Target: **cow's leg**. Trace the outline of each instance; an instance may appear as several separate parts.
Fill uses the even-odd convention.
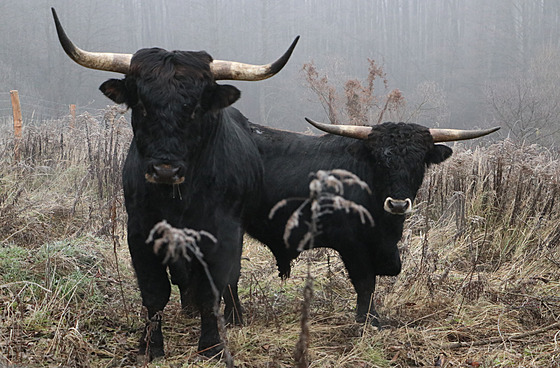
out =
[[[357,294],[356,321],[360,323],[365,323],[367,320],[372,325],[376,327],[380,327],[379,315],[375,309],[374,300],[374,296],[376,280],[376,276],[369,274],[365,278],[351,279]]]
[[[235,257],[235,263],[231,273],[228,284],[223,293],[223,297],[225,306],[224,311],[224,317],[227,324],[240,326],[243,325],[243,311],[238,294],[238,283],[240,275],[241,263],[242,239],[240,239],[238,253]]]
[[[215,272],[216,268],[214,265],[208,264],[211,276],[216,289],[211,287],[204,270],[200,270],[199,276],[200,276],[199,286],[197,289],[196,300],[201,319],[201,329],[198,347],[199,354],[209,357],[218,356],[223,348],[222,341],[219,333],[217,316],[219,312],[218,307],[215,303],[220,301],[221,295],[218,291],[223,289],[225,283],[219,273]]]
[[[200,354],[211,357],[216,356],[223,350],[223,344],[219,333],[217,317],[218,309],[215,303],[220,301],[228,283],[235,281],[236,283],[239,276],[243,232],[238,221],[225,221],[216,227],[216,232],[217,243],[210,245],[207,249],[214,249],[209,253],[204,253],[210,275],[215,286],[215,291],[210,287],[208,279],[201,269],[201,274],[204,275],[197,290],[198,292],[196,297],[200,312],[201,318],[201,335],[199,340],[198,349]]]
[[[186,317],[191,318],[196,318],[198,315],[198,311],[195,304],[193,295],[194,293],[194,289],[187,287],[180,287],[180,298],[181,302],[182,310]]]
[[[351,281],[357,294],[357,300],[356,313],[355,317],[357,322],[364,323],[367,321],[373,326],[380,327],[379,315],[375,309],[373,297],[376,283],[376,275],[367,262],[363,255],[358,254],[348,251],[339,251],[339,252],[347,270]]]
[[[143,306],[147,309],[148,319],[139,343],[139,355],[151,360],[164,355],[163,341],[163,337],[161,329],[162,313],[169,299],[171,287],[166,270],[166,266],[162,265],[160,260],[154,254],[151,247],[145,243],[145,237],[141,235],[129,235],[128,241],[133,265],[135,270],[142,299]]]
[[[225,305],[224,312],[224,317],[227,324],[230,325],[243,326],[243,313],[244,311],[241,305],[238,294],[238,290],[237,281],[231,281],[226,287],[223,297]]]

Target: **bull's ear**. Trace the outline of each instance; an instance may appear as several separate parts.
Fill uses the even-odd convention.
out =
[[[437,144],[428,152],[425,159],[426,165],[430,166],[432,164],[438,164],[444,161],[452,155],[452,149],[444,145]]]
[[[215,111],[229,106],[239,99],[241,94],[239,90],[235,87],[231,85],[216,85],[209,99],[208,103],[210,110]]]
[[[109,79],[100,86],[99,88],[103,94],[116,103],[121,104],[126,102],[126,90],[125,81],[122,79]]]

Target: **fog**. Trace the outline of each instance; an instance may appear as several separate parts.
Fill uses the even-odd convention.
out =
[[[87,0],[22,0],[0,3],[0,117],[10,116],[9,90],[19,89],[23,113],[28,121],[67,115],[69,104],[76,104],[78,114],[87,111],[94,114],[112,103],[97,90],[106,79],[122,77],[113,73],[86,69],[74,63],[65,55],[58,42],[50,10],[54,6],[70,38],[80,47],[87,50],[133,53],[140,48],[155,46],[175,50],[207,50],[214,58],[261,64],[271,62],[282,54],[298,34],[301,38],[288,64],[276,77],[260,82],[219,82],[235,84],[242,92],[242,98],[234,104],[252,121],[280,128],[304,131],[307,127],[303,117],[326,121],[327,115],[318,98],[307,85],[302,66],[310,62],[343,92],[344,82],[350,79],[366,79],[368,59],[373,59],[386,72],[387,88],[381,83],[375,92],[382,96],[397,88],[403,95],[408,113],[401,114],[404,120],[418,122],[425,125],[461,128],[503,125],[502,134],[513,134],[518,138],[558,145],[560,108],[560,93],[556,87],[560,81],[560,1],[552,0],[356,0],[352,1],[332,0],[194,0],[190,1],[156,0],[91,1]]]

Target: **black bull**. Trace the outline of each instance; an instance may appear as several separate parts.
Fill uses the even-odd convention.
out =
[[[264,164],[264,186],[262,190],[258,208],[250,213],[246,230],[252,236],[267,245],[275,256],[281,278],[289,276],[291,261],[299,255],[298,244],[307,229],[305,223],[310,221],[309,216],[299,219],[300,227],[293,230],[287,247],[283,239],[284,230],[289,217],[302,201],[292,201],[276,212],[273,218],[269,218],[270,210],[275,204],[284,199],[308,197],[310,174],[321,170],[344,169],[355,174],[369,185],[372,195],[363,190],[345,188],[345,198],[363,206],[369,211],[375,222],[373,226],[361,222],[359,216],[338,211],[329,216],[322,217],[320,234],[315,239],[315,246],[332,248],[339,253],[357,294],[356,320],[363,323],[368,317],[373,325],[379,324],[372,297],[375,289],[376,275],[398,275],[402,268],[397,243],[401,239],[405,214],[411,211],[412,203],[423,180],[426,167],[442,162],[453,153],[449,147],[434,142],[476,138],[497,130],[497,128],[481,131],[464,131],[441,129],[430,129],[416,124],[386,123],[372,127],[344,127],[320,124],[307,120],[319,128],[337,134],[349,135],[351,137],[328,134],[321,136],[313,136],[278,130],[252,124],[253,137],[259,148]]]
[[[134,134],[123,169],[123,186],[128,219],[127,235],[129,248],[144,306],[147,310],[149,320],[140,341],[139,352],[151,358],[164,355],[161,325],[161,314],[169,299],[171,289],[167,269],[172,282],[179,286],[183,298],[188,293],[201,314],[201,332],[198,348],[205,355],[214,355],[222,349],[213,303],[218,300],[200,263],[180,258],[163,264],[164,256],[154,254],[153,243],[146,242],[153,226],[164,219],[174,227],[201,230],[211,234],[216,241],[204,236],[198,243],[216,288],[222,293],[230,279],[238,279],[243,235],[242,220],[251,201],[262,186],[262,162],[245,117],[237,110],[229,106],[239,98],[239,90],[233,86],[216,84],[217,79],[259,80],[271,77],[284,66],[297,42],[297,38],[286,53],[274,63],[261,66],[214,60],[206,52],[167,51],[155,48],[138,50],[135,54],[94,53],[79,49],[68,39],[53,9],[53,14],[60,42],[67,54],[78,64],[90,68],[123,73],[125,79],[110,79],[101,85],[100,90],[116,103],[125,103],[131,110],[131,121]],[[236,299],[234,305],[228,304],[227,308],[240,308]]]

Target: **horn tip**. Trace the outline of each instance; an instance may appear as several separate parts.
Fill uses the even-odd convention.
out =
[[[58,16],[56,11],[54,7],[51,7],[51,12],[55,21],[55,22],[59,22]]]
[[[305,117],[303,118],[310,124],[316,127],[320,126],[321,124],[309,118]]]

